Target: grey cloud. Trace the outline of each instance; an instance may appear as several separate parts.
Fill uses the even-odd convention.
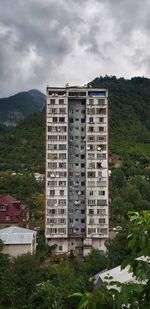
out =
[[[149,18],[150,8],[148,0],[141,1],[139,0],[66,0],[32,0],[28,1],[22,0],[0,0],[0,4],[2,8],[0,12],[0,42],[1,46],[0,51],[0,96],[9,94],[20,90],[29,89],[35,87],[43,90],[46,83],[50,80],[58,82],[63,79],[66,82],[75,75],[80,77],[79,80],[88,81],[92,73],[94,78],[97,74],[128,75],[143,74],[143,71],[150,75],[150,57],[144,50],[149,48],[149,31],[150,33]]]

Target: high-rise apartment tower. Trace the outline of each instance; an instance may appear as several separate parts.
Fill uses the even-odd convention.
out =
[[[56,252],[63,253],[72,251],[78,255],[84,255],[88,254],[92,247],[100,250],[105,251],[105,241],[108,237],[109,230],[108,213],[108,91],[105,89],[86,87],[66,86],[65,88],[57,87],[47,87],[46,127],[46,181],[45,232],[46,242],[51,245],[57,244]]]

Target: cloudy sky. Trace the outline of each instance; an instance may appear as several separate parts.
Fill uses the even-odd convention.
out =
[[[47,84],[51,85],[62,86],[67,83],[80,85],[88,82],[100,75],[113,75],[129,78],[136,75],[150,77],[150,0],[42,0],[0,0],[0,97],[10,95],[20,91],[36,88],[44,91]]]

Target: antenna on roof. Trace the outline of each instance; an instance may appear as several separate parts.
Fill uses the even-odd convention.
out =
[[[69,87],[69,82],[67,82],[67,85],[66,83],[65,87]]]

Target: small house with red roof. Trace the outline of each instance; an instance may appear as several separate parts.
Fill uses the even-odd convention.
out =
[[[22,202],[9,195],[0,195],[0,228],[11,226],[13,225],[23,227],[28,227],[29,221],[29,210],[27,206],[21,203]]]

